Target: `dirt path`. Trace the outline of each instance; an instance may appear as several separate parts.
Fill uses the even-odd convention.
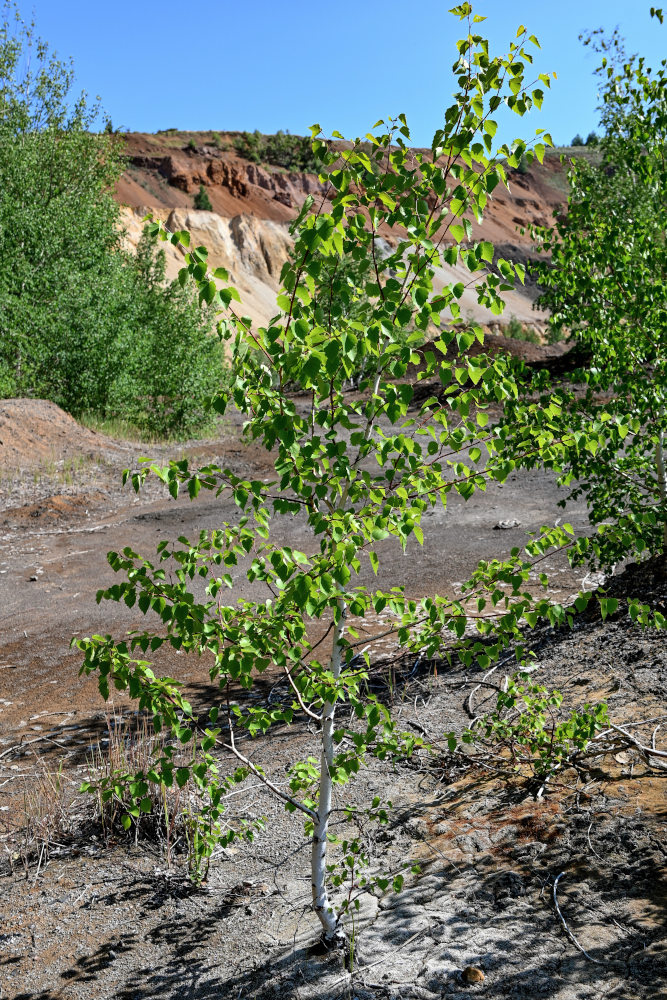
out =
[[[396,806],[388,829],[368,841],[373,865],[421,858],[424,874],[397,897],[365,897],[352,978],[336,958],[315,958],[306,950],[317,934],[308,909],[308,878],[301,825],[256,788],[230,805],[251,816],[270,815],[275,832],[218,853],[206,889],[192,890],[179,867],[167,871],[164,856],[150,846],[104,845],[80,815],[75,839],[52,844],[48,864],[22,866],[20,835],[26,788],[35,789],[64,759],[66,780],[75,786],[85,773],[87,754],[106,731],[105,710],[94,681],[78,679],[78,658],[68,649],[71,635],[121,631],[144,620],[134,610],[95,602],[95,591],[114,580],[105,553],[128,545],[150,557],[159,540],[198,532],[235,518],[235,508],[202,492],[195,503],[167,498],[157,482],[138,496],[119,487],[120,471],[144,452],[124,443],[76,439],[77,430],[67,425],[62,452],[37,461],[6,461],[0,482],[0,829],[5,875],[0,882],[0,997],[4,1000],[258,997],[462,997],[472,992],[489,997],[611,998],[617,1000],[666,997],[664,927],[665,853],[660,830],[665,817],[664,775],[636,759],[603,763],[576,787],[572,775],[537,804],[520,781],[514,786],[457,770],[444,754],[438,765],[424,760],[394,772],[379,763],[366,771],[350,793],[360,804],[381,787]],[[401,583],[414,595],[454,591],[480,558],[502,555],[540,525],[564,516],[552,478],[529,472],[426,517],[424,548],[380,550],[383,586]],[[575,631],[548,636],[539,652],[542,682],[560,687],[575,701],[607,698],[618,722],[628,723],[666,714],[667,654],[663,632],[643,636],[621,623],[590,622]],[[405,722],[439,732],[466,724],[467,675],[439,671],[438,677],[413,676],[396,708]],[[194,458],[223,459],[238,471],[262,479],[272,472],[264,453],[240,447],[237,425],[231,420],[216,439],[180,449]],[[255,745],[255,757],[281,776],[298,740],[306,754],[313,737],[299,726]],[[171,652],[159,665],[198,692],[209,682],[205,665]],[[599,965],[586,959],[566,938],[553,905],[553,881],[560,872],[559,900],[570,927]],[[582,576],[561,565],[553,577],[563,599],[580,588]],[[300,520],[285,518],[281,527],[285,543],[308,548]],[[484,970],[484,982],[467,986],[460,974],[470,964]],[[566,514],[576,527],[584,523],[581,505]],[[515,520],[517,528],[496,530],[496,523]],[[238,596],[252,593],[239,575]],[[477,711],[491,707],[481,692]],[[175,450],[153,448],[157,458]]]

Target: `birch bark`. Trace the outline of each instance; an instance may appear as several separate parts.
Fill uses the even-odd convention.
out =
[[[326,869],[327,837],[332,805],[333,784],[331,774],[334,756],[334,730],[335,700],[324,703],[322,715],[322,739],[320,784],[317,817],[314,826],[311,855],[312,890],[313,906],[323,928],[324,942],[331,946],[339,940],[342,944],[346,938],[328,894],[326,884]],[[336,683],[340,677],[342,662],[342,652],[340,641],[343,635],[346,606],[340,598],[337,604],[338,620],[335,625],[331,658],[331,671]]]

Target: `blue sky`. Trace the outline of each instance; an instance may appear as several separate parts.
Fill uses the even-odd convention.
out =
[[[63,57],[73,57],[78,87],[100,97],[115,126],[138,131],[155,131],[160,128],[275,131],[281,128],[302,134],[317,120],[328,134],[335,129],[350,137],[365,133],[378,118],[406,112],[415,144],[428,144],[453,91],[451,66],[462,25],[446,11],[453,4],[422,0],[338,0],[334,3],[209,0],[197,5],[171,0],[118,0],[104,4],[89,0],[17,0],[24,17],[34,16],[38,33]],[[596,125],[596,56],[578,42],[578,34],[590,28],[618,26],[626,38],[628,51],[642,53],[655,63],[667,54],[667,29],[649,16],[649,5],[623,0],[549,0],[539,3],[516,0],[481,0],[474,11],[489,17],[483,26],[494,52],[507,45],[521,23],[539,38],[543,48],[536,56],[535,71],[558,73],[541,112],[522,122],[517,117],[497,135],[504,140],[534,134],[535,127],[548,129],[557,143],[566,145],[577,131],[585,137]]]

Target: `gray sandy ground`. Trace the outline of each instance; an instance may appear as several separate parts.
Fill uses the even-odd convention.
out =
[[[120,607],[94,604],[94,590],[113,581],[104,553],[127,544],[149,555],[160,538],[195,533],[234,516],[234,509],[204,493],[196,502],[168,500],[153,486],[138,499],[118,488],[118,470],[135,458],[129,449],[93,461],[66,487],[48,479],[6,486],[8,500],[0,533],[0,594],[4,609],[0,653],[0,797],[4,857],[0,888],[0,979],[2,1000],[98,1000],[258,998],[419,998],[454,997],[643,1000],[667,997],[665,801],[665,775],[639,759],[600,761],[584,775],[567,774],[537,802],[524,781],[507,782],[461,767],[445,753],[394,768],[375,761],[336,801],[364,805],[377,792],[394,801],[389,824],[365,833],[372,871],[398,871],[407,860],[421,863],[422,876],[410,876],[400,895],[362,894],[360,914],[348,928],[354,942],[351,973],[340,955],[312,955],[318,928],[309,908],[308,860],[301,823],[256,786],[229,800],[229,816],[268,817],[267,829],[251,844],[240,842],[215,856],[205,888],[189,885],[180,858],[170,870],[161,851],[145,842],[105,844],[83,816],[88,807],[75,800],[72,808],[81,814],[68,841],[52,844],[47,858],[21,862],[20,838],[9,829],[31,771],[63,760],[73,786],[84,776],[86,751],[104,731],[104,709],[92,681],[81,682],[68,642],[73,632],[118,631],[142,619]],[[403,583],[415,594],[453,590],[477,561],[520,543],[526,533],[563,515],[550,477],[526,473],[426,519],[424,549],[385,550],[381,584]],[[663,633],[640,633],[622,619],[616,622],[582,621],[575,630],[544,634],[537,650],[541,682],[561,688],[570,703],[606,699],[616,721],[630,723],[666,715],[667,651]],[[478,676],[442,667],[436,673],[413,674],[394,690],[394,711],[404,724],[438,734],[470,722],[463,704]],[[305,755],[315,747],[314,735],[301,723],[250,745],[254,757],[281,781],[294,754]],[[240,450],[232,426],[225,440],[211,443],[209,453],[230,456],[251,475],[269,474],[260,456]],[[207,690],[205,665],[174,657],[164,665],[205,697]],[[90,506],[53,513],[46,500],[54,495],[93,496]],[[553,882],[559,873],[558,900],[567,924],[591,958],[586,957],[567,939],[553,903]],[[581,576],[560,565],[556,580],[564,598],[579,588]],[[298,520],[285,522],[285,542],[305,545]],[[460,973],[470,965],[483,971],[484,981],[467,986]],[[481,691],[474,710],[489,710],[494,691]],[[16,511],[36,505],[46,513],[22,518]],[[586,512],[578,506],[567,517],[582,524]],[[521,522],[515,529],[493,530],[502,520]],[[649,740],[655,724],[637,730]]]

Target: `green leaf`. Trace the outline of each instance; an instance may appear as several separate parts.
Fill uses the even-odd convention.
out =
[[[494,246],[489,242],[481,242],[479,245],[479,251],[481,259],[490,263],[493,261],[494,251]]]

